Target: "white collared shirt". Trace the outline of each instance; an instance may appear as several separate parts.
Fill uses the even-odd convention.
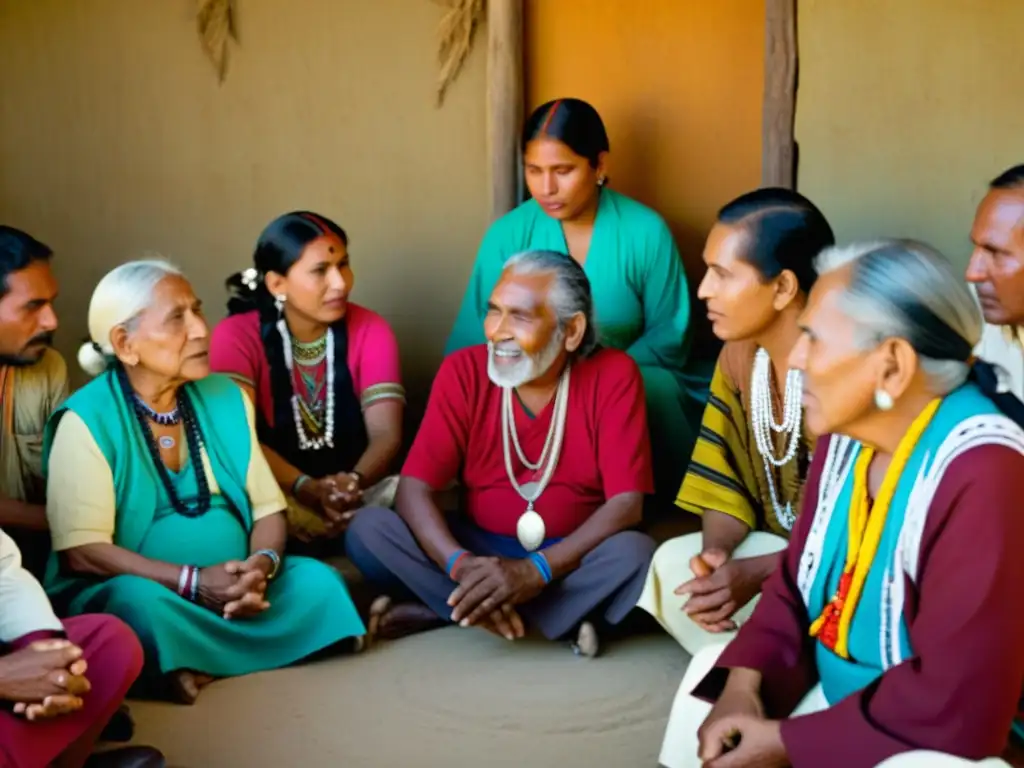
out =
[[[14,541],[0,529],[0,642],[9,642],[30,633],[43,630],[59,631],[64,628],[54,613],[49,600],[39,582],[26,570],[22,567],[20,551]]]
[[[982,338],[975,350],[975,354],[986,361],[995,364],[1006,374],[1010,389],[1018,398],[1024,400],[1024,328],[1016,326],[996,326],[986,324]]]

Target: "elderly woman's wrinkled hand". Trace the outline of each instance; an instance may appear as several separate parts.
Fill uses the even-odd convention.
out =
[[[253,555],[244,562],[232,561],[225,564],[225,568],[228,572],[237,574],[239,578],[237,586],[239,590],[247,590],[238,598],[229,602],[224,606],[223,615],[225,619],[243,618],[261,613],[271,606],[266,599],[267,580],[268,572],[265,566],[267,559],[261,555]]]
[[[250,617],[261,613],[270,607],[270,603],[265,598],[264,593],[257,591],[245,593],[242,597],[227,604],[224,609],[223,616],[226,620]]]
[[[262,604],[266,586],[266,574],[260,569],[244,570],[240,561],[231,562],[205,568],[200,571],[199,601],[203,606],[228,618],[239,614],[233,613],[230,617],[226,611],[227,607],[242,600],[251,594],[255,596],[247,599],[245,603],[246,609],[251,611],[258,605]],[[240,609],[236,604],[234,611]]]

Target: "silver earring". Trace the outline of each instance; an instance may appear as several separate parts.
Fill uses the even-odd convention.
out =
[[[883,389],[877,388],[874,394],[874,401],[878,410],[884,411],[888,411],[892,409],[894,405],[894,401],[891,395]]]
[[[286,294],[279,294],[275,296],[275,302],[274,300],[275,308],[279,315],[283,313],[283,308],[286,302]]]
[[[599,177],[597,181],[597,185],[600,187],[604,187],[606,184],[606,177],[602,176],[600,177]]]

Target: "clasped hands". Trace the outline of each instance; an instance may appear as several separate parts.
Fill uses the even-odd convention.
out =
[[[530,560],[493,557],[481,557],[470,555],[459,561],[453,576],[458,585],[446,602],[452,607],[452,621],[464,626],[480,626],[510,641],[525,636],[525,626],[515,607],[536,597],[544,588],[545,582],[537,568]]]
[[[80,648],[67,640],[54,638],[36,641],[16,651],[0,657],[0,681],[3,687],[3,698],[14,702],[14,712],[32,721],[50,718],[79,710],[84,705],[83,696],[92,688],[86,676],[87,663]]]
[[[698,730],[698,756],[704,768],[783,768],[790,764],[781,734],[780,721],[766,719],[759,693],[744,684],[736,684],[730,678],[717,702]]]
[[[760,591],[762,582],[748,558],[731,559],[722,549],[706,549],[691,559],[689,565],[695,577],[678,586],[673,593],[682,596],[689,595],[689,600],[682,607],[689,617],[708,632],[717,633],[737,630],[737,625],[731,617]]]
[[[266,599],[268,576],[274,564],[266,555],[256,554],[243,561],[234,560],[200,570],[198,601],[207,608],[222,615],[226,619],[244,618],[258,614],[271,606]]]
[[[307,480],[299,489],[297,495],[300,502],[322,514],[324,520],[326,537],[332,539],[342,534],[347,528],[362,502],[362,490],[358,476],[352,473],[343,472],[317,479]]]

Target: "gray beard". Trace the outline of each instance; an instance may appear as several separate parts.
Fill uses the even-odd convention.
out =
[[[512,368],[498,366],[495,362],[495,349],[492,343],[488,342],[488,377],[497,387],[514,389],[538,378],[548,371],[563,349],[564,341],[564,334],[558,329],[547,346],[534,356],[524,354],[518,363]]]

